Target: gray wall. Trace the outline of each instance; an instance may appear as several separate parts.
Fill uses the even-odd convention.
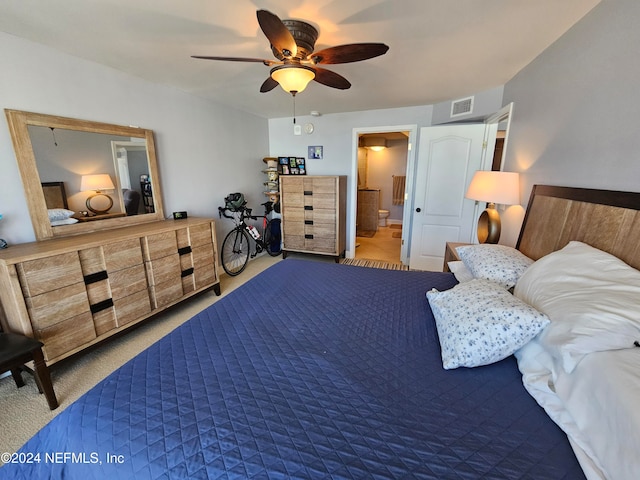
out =
[[[251,202],[263,201],[263,157],[268,154],[268,123],[266,119],[215,104],[175,90],[150,83],[98,64],[73,57],[47,47],[0,32],[0,107],[124,125],[133,125],[154,130],[161,183],[166,214],[179,210],[187,210],[190,215],[217,217],[217,205],[223,205],[224,196],[233,191],[244,191]],[[0,223],[0,237],[13,244],[34,240],[34,235],[7,125],[4,120],[0,126],[0,213],[4,215]],[[224,222],[218,222],[217,231],[219,237],[231,227]]]
[[[636,0],[605,0],[504,86],[504,103],[515,102],[506,156],[505,170],[522,172],[522,204],[526,206],[531,188],[535,183],[635,191],[640,191],[640,27],[640,2]],[[515,243],[523,210],[510,211],[504,216],[503,235],[505,243]]]

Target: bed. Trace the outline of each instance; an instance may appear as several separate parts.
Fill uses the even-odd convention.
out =
[[[586,444],[568,439],[563,419],[548,413],[553,408],[527,383],[526,360],[511,356],[477,367],[443,368],[442,336],[439,332],[440,309],[432,309],[426,292],[444,295],[464,286],[450,273],[384,270],[288,258],[274,265],[200,313],[110,375],[64,411],[23,446],[17,458],[33,460],[6,464],[0,470],[0,478],[274,478],[575,479],[596,478],[601,464],[590,457],[595,452]],[[570,226],[591,203],[570,198],[583,190],[535,187],[518,246],[534,261],[562,248],[571,240],[586,241],[591,229],[579,230]],[[623,214],[617,228],[607,228],[607,236],[635,229],[633,217],[640,203],[636,195],[632,206],[606,206],[607,218],[615,211]],[[611,241],[620,255],[637,265],[637,254],[617,241]],[[566,381],[567,388],[588,392],[592,384]],[[603,218],[591,212],[584,217],[587,223]],[[582,361],[576,371],[590,364]]]

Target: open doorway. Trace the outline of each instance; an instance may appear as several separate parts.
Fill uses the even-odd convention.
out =
[[[407,183],[407,171],[413,164],[413,151],[411,146],[414,142],[417,126],[395,126],[370,129],[354,129],[357,163],[354,167],[354,180],[350,185],[353,201],[353,215],[354,223],[352,227],[354,248],[347,254],[352,258],[382,261],[390,263],[401,264],[405,256],[404,239],[407,230],[403,228],[405,217],[407,192],[410,187]]]

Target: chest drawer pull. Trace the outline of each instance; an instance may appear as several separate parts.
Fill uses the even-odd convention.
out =
[[[90,309],[93,315],[101,311],[111,307],[114,305],[113,301],[114,300],[110,298],[103,301],[90,305]]]
[[[313,210],[313,206],[311,206],[305,205],[304,208],[304,210]]]
[[[188,254],[192,252],[192,250],[191,246],[187,246],[178,249],[178,253],[179,255],[183,255]]]
[[[305,190],[304,193],[305,196],[312,196],[313,194],[313,192],[311,191]]]
[[[305,234],[305,239],[313,239],[314,237],[314,235],[312,234]]]
[[[312,220],[306,220],[304,221],[305,225],[313,225],[314,223],[314,221]]]
[[[181,277],[183,278],[193,274],[194,272],[194,268],[192,267],[182,271],[181,273]]]
[[[104,270],[92,274],[86,275],[84,277],[84,281],[85,285],[89,285],[100,281],[105,280],[108,278],[108,274],[106,270]]]

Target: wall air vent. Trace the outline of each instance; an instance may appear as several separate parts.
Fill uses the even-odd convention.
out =
[[[464,98],[457,100],[453,101],[451,107],[451,117],[454,117],[464,115],[471,114],[473,110],[474,97],[472,96],[470,97]]]

